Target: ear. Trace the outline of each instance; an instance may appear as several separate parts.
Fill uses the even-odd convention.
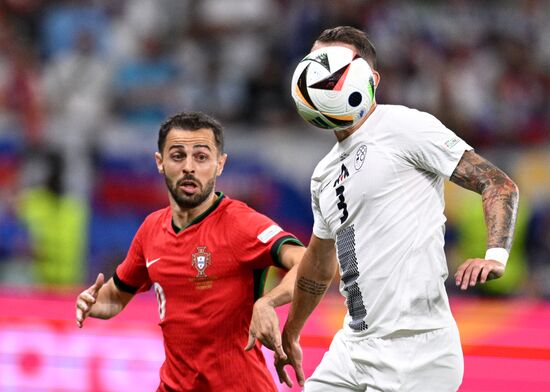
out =
[[[227,160],[227,155],[225,152],[223,155],[222,153],[218,159],[217,176],[219,176],[222,174],[226,160]]]
[[[160,172],[158,173],[164,173],[163,160],[162,155],[158,152],[156,152],[155,155],[155,159],[158,171]]]
[[[373,71],[374,80],[375,88],[377,88],[380,82],[380,75],[377,71]]]

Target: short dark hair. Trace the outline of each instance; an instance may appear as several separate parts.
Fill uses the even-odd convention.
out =
[[[158,148],[160,153],[162,153],[166,140],[167,136],[172,129],[177,129],[195,131],[201,129],[211,129],[214,135],[216,146],[220,153],[224,153],[224,132],[223,127],[217,120],[210,116],[201,112],[182,112],[171,117],[162,124],[159,130],[158,139]]]
[[[324,30],[319,36],[316,41],[325,43],[334,42],[341,42],[352,45],[358,50],[358,54],[367,61],[372,68],[376,69],[377,65],[376,52],[375,47],[365,32],[356,28],[349,26],[340,26]]]

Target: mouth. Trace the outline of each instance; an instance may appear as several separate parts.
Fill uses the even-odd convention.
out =
[[[190,180],[184,180],[179,182],[178,183],[178,188],[184,192],[185,193],[190,194],[194,193],[199,189],[199,185],[194,181]]]

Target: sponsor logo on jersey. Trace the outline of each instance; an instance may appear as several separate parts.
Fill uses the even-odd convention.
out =
[[[343,164],[342,163],[340,175],[338,177],[335,181],[333,185],[333,187],[335,187],[339,184],[344,181],[345,178],[349,177],[349,172],[345,165]]]
[[[256,237],[264,244],[266,243],[270,240],[277,234],[282,231],[282,230],[283,229],[276,225],[272,225],[266,229]]]
[[[350,154],[346,152],[345,152],[341,154],[339,158],[340,161],[342,161],[346,159]]]
[[[365,160],[367,151],[367,146],[363,143],[358,149],[356,153],[355,158],[354,166],[356,170],[362,169],[361,168]]]
[[[147,258],[146,261],[146,267],[148,268],[153,264],[160,260],[160,258],[155,258],[157,259],[154,259],[150,261]]]
[[[192,254],[192,265],[197,269],[198,273],[195,278],[206,278],[207,276],[205,272],[206,268],[211,264],[211,253],[206,252],[206,246],[197,246],[197,252]]]

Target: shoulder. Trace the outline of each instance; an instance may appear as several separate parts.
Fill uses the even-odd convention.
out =
[[[219,207],[222,207],[224,219],[229,220],[232,224],[239,225],[246,225],[246,222],[252,219],[259,217],[266,217],[264,215],[254,209],[244,202],[242,201],[225,197],[223,204]]]
[[[244,212],[255,211],[244,202],[236,199],[231,198],[224,194],[224,198],[222,202],[219,207],[223,212],[224,214],[229,216]]]
[[[146,216],[141,226],[140,230],[152,229],[161,227],[171,216],[171,211],[170,206],[162,209],[155,211]]]
[[[144,223],[153,224],[157,223],[165,218],[170,215],[171,215],[171,211],[170,207],[165,207],[165,208],[157,210],[153,212],[146,216],[145,220],[144,218]]]
[[[451,137],[453,133],[438,119],[432,114],[419,110],[400,105],[382,105],[381,121],[382,135],[389,144],[398,150],[411,148],[416,149],[418,144],[425,143],[429,144],[441,138],[447,138]]]
[[[427,128],[444,126],[436,117],[430,113],[400,105],[379,105],[382,112],[382,118],[385,123],[395,131],[405,131],[409,132],[416,130],[422,130]]]
[[[242,201],[227,198],[224,200],[223,211],[223,226],[227,227],[231,226],[231,231],[237,234],[256,237],[260,232],[271,225],[275,224],[273,220],[265,215],[259,212]]]

